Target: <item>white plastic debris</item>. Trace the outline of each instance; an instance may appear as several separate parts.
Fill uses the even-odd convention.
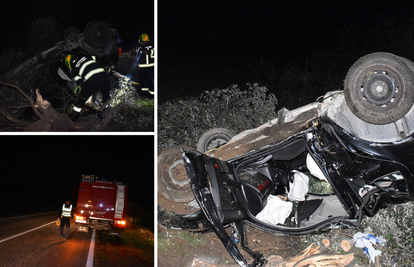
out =
[[[294,170],[293,181],[294,182],[289,182],[289,186],[288,199],[291,201],[304,201],[305,197],[309,190],[309,177],[305,174],[301,172]]]
[[[381,255],[381,251],[374,248],[373,245],[377,244],[384,245],[386,241],[384,239],[375,237],[375,236],[369,234],[358,232],[353,236],[354,244],[355,242],[355,247],[360,248],[364,248],[365,252],[368,256],[369,257],[371,262],[375,264],[375,257]]]
[[[292,210],[293,204],[290,202],[284,201],[280,198],[278,196],[270,195],[267,199],[267,203],[263,210],[257,214],[256,218],[261,221],[272,225],[283,224],[288,216],[289,216]]]

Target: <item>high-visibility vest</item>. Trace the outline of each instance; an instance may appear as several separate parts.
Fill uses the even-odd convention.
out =
[[[72,206],[71,204],[69,208],[66,208],[65,204],[63,204],[62,211],[62,216],[65,217],[71,217],[71,214]]]

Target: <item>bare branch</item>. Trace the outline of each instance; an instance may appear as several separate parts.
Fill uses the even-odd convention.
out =
[[[35,113],[40,119],[44,119],[44,117],[37,109],[34,100],[29,96],[22,90],[16,85],[8,83],[5,83],[0,81],[0,84],[17,89],[30,103],[30,105]]]

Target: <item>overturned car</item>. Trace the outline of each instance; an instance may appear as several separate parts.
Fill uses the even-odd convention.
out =
[[[306,234],[326,231],[338,227],[357,227],[365,215],[372,216],[387,203],[397,203],[414,200],[414,65],[410,60],[387,53],[373,53],[359,59],[349,70],[345,80],[343,91],[329,92],[314,103],[291,111],[284,109],[280,110],[277,118],[257,128],[240,133],[223,146],[211,149],[204,153],[186,148],[182,148],[182,158],[170,162],[168,174],[159,176],[159,193],[162,197],[187,206],[186,210],[195,212],[181,216],[184,227],[196,229],[204,219],[208,222],[202,226],[212,228],[236,262],[241,266],[265,266],[266,260],[261,252],[253,251],[248,247],[245,226],[251,226],[275,234]],[[187,173],[187,183],[176,173],[181,162]],[[240,239],[241,247],[252,256],[251,260],[244,258],[235,239]],[[229,234],[225,227],[233,226],[233,233]]]
[[[17,118],[23,116],[28,110],[27,118],[22,119],[30,119],[30,114],[31,108],[27,109],[28,105],[27,97],[36,98],[35,90],[39,89],[41,95],[46,99],[60,112],[64,112],[68,106],[68,99],[74,96],[75,85],[71,78],[69,71],[62,60],[62,53],[66,53],[89,54],[95,56],[97,61],[103,66],[108,73],[117,63],[119,54],[122,50],[121,46],[122,40],[117,30],[109,27],[107,23],[101,20],[93,20],[86,25],[83,33],[75,28],[70,28],[65,32],[64,39],[53,46],[5,73],[0,79],[0,107],[6,112]],[[26,96],[11,86],[10,85],[18,86]]]

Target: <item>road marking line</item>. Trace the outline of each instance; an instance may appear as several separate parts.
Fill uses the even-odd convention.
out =
[[[95,242],[95,237],[96,229],[93,229],[92,238],[91,236],[91,241],[89,249],[88,257],[86,265],[86,267],[93,267],[94,252]]]
[[[52,222],[46,224],[35,228],[21,233],[7,238],[2,240],[0,240],[0,244],[1,243],[14,238],[25,234],[36,230],[51,224],[56,223],[56,221],[52,221]]]

